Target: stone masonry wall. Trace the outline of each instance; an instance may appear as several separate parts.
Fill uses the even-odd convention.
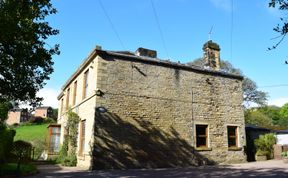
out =
[[[198,165],[213,163],[244,162],[245,158],[243,146],[246,145],[245,141],[244,116],[242,108],[242,82],[240,79],[225,77],[207,73],[207,74],[175,68],[140,62],[115,59],[98,59],[97,88],[103,92],[103,96],[97,96],[96,101],[95,132],[93,156],[94,162],[94,169],[103,168],[122,168],[179,166]],[[195,149],[195,124],[207,124],[209,129],[208,144],[210,149],[205,151]],[[227,132],[227,125],[238,126],[238,144],[239,149],[232,151],[228,151]]]

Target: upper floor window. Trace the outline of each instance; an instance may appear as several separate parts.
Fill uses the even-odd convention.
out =
[[[64,99],[63,97],[61,100],[61,109],[60,113],[64,112],[63,111]]]
[[[84,74],[83,90],[83,98],[84,100],[87,96],[88,92],[88,84],[89,70],[87,70]]]
[[[228,141],[228,145],[229,149],[231,147],[238,147],[238,127],[236,126],[227,126],[227,133]]]
[[[72,102],[74,106],[76,103],[77,87],[77,81],[74,82],[73,95],[73,101]]]
[[[69,87],[67,91],[66,102],[66,111],[68,109],[69,105],[70,89]]]

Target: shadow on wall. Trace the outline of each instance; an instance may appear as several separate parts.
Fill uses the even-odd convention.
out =
[[[168,134],[156,127],[150,122],[140,118],[132,120],[131,122],[127,122],[115,114],[108,112],[109,111],[102,112],[96,109],[95,116],[96,117],[94,129],[94,136],[95,142],[93,150],[93,165],[92,169],[115,169],[138,168],[156,168],[165,167],[188,166],[196,166],[210,164],[214,164],[214,163],[201,155],[190,145],[186,141],[179,137],[179,135],[176,130],[171,127],[170,133]]]

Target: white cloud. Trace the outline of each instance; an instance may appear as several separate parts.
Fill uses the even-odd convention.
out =
[[[279,98],[271,100],[268,101],[268,105],[274,105],[280,107],[281,107],[285,104],[288,103],[288,98]]]
[[[55,89],[51,88],[44,88],[40,90],[37,94],[38,97],[43,97],[44,101],[43,99],[42,104],[44,106],[50,106],[54,108],[58,108],[58,102],[57,97],[59,93],[59,91]]]
[[[231,7],[232,9],[231,4],[232,6],[231,1],[232,0],[210,0],[211,3],[216,7],[220,9],[222,9],[226,11],[230,11],[232,10]]]

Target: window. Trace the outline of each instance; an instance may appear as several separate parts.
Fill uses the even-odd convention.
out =
[[[55,153],[59,152],[60,139],[60,135],[61,127],[57,125],[58,126],[54,125],[56,126],[53,125],[50,125],[49,128],[49,135],[50,139],[49,144],[49,153]]]
[[[80,129],[80,136],[79,151],[79,155],[83,155],[83,153],[85,149],[85,132],[86,120],[82,120],[81,122]]]
[[[85,99],[87,97],[88,89],[88,84],[89,70],[87,70],[84,74],[83,90],[83,97],[81,98]]]
[[[208,146],[208,125],[196,125],[196,147],[203,147],[207,148]]]
[[[70,92],[70,88],[68,88],[67,92],[66,105],[66,110],[67,110],[69,106],[69,102]]]
[[[72,100],[74,106],[76,104],[76,100],[77,86],[77,81],[74,82],[73,96],[73,102]]]
[[[60,113],[64,112],[63,111],[63,107],[64,99],[62,97],[61,102],[61,112]]]
[[[237,126],[227,126],[228,143],[228,145],[229,149],[231,147],[238,147],[238,142],[237,144],[238,137],[237,139],[238,135],[238,132],[237,134],[238,129]]]

